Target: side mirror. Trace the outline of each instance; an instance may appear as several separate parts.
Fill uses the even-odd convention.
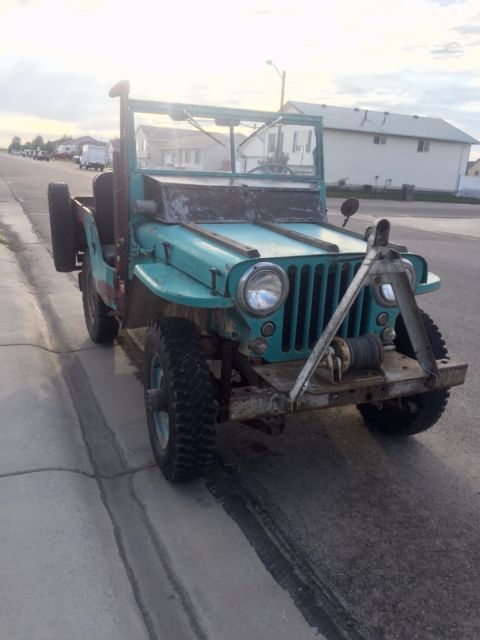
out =
[[[119,82],[112,87],[109,92],[109,96],[113,98],[115,97],[119,97],[124,95],[128,95],[130,90],[130,83],[127,79]]]
[[[351,197],[347,199],[342,203],[341,208],[341,212],[344,217],[345,215],[345,220],[342,226],[343,229],[346,225],[349,220],[349,218],[357,212],[359,208],[359,199]]]

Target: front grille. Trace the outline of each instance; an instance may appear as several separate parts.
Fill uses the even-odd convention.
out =
[[[287,269],[290,285],[289,294],[285,304],[283,320],[282,347],[282,352],[297,351],[311,349],[323,331],[363,260],[354,260],[328,265],[322,264],[304,265],[303,267],[291,266]],[[367,294],[363,286],[355,302],[343,323],[338,334],[344,337],[360,336],[365,323]]]

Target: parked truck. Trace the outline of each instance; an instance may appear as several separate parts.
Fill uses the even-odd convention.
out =
[[[83,146],[79,164],[79,168],[89,169],[90,168],[97,170],[103,171],[106,164],[106,147],[97,145],[87,145],[89,144]]]
[[[439,288],[440,281],[422,256],[390,241],[388,220],[380,218],[362,235],[328,223],[326,211],[321,117],[130,99],[128,81],[114,86],[109,95],[120,98],[120,151],[114,153],[113,171],[95,176],[92,195],[71,197],[66,183],[50,183],[48,192],[54,264],[58,272],[78,271],[86,324],[93,342],[112,342],[121,328],[148,327],[143,351],[146,418],[154,457],[168,480],[179,481],[205,473],[214,461],[215,428],[230,420],[274,433],[282,430],[287,415],[353,404],[370,427],[391,436],[412,436],[432,427],[444,413],[450,388],[464,383],[467,365],[449,358],[444,340],[435,322],[417,306],[417,300]],[[184,156],[214,143],[231,159],[223,171],[166,168],[165,158]],[[156,167],[143,168],[137,157],[136,125],[164,121],[155,149]],[[346,219],[356,212],[359,202],[350,197],[341,207]],[[311,139],[310,152],[296,151],[294,141]],[[230,145],[217,133],[223,130],[229,134]]]

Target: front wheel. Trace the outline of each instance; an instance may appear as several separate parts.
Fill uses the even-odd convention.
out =
[[[417,434],[427,430],[437,422],[444,412],[449,398],[449,389],[439,389],[421,394],[401,398],[398,403],[391,401],[380,408],[372,404],[365,404],[357,406],[366,424],[387,435],[394,436],[407,436]],[[421,311],[422,319],[432,346],[434,355],[437,360],[449,357],[445,342],[437,326],[425,312]],[[395,327],[396,333],[395,346],[399,352],[411,358],[416,358],[402,317],[399,316]]]
[[[84,316],[88,332],[92,340],[97,343],[110,343],[117,337],[119,326],[117,319],[110,315],[111,310],[103,301],[96,290],[93,275],[90,257],[87,250],[84,256],[81,278],[82,298],[84,312]]]
[[[150,440],[155,460],[167,479],[176,482],[197,477],[208,471],[214,462],[215,411],[212,386],[209,368],[200,347],[198,336],[191,321],[180,318],[163,318],[149,328],[145,341],[144,356],[144,383],[147,421]]]

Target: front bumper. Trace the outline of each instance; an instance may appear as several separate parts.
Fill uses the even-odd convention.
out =
[[[243,421],[259,417],[310,411],[331,407],[372,403],[379,403],[383,401],[432,391],[432,380],[416,360],[403,355],[395,351],[387,351],[384,356],[383,368],[381,372],[363,372],[347,373],[341,383],[328,383],[319,374],[314,373],[304,393],[294,402],[290,401],[289,394],[305,361],[286,362],[254,367],[255,372],[268,386],[232,388],[229,406],[229,416],[231,420]],[[468,365],[443,359],[437,360],[438,374],[433,389],[447,388],[463,384]]]

